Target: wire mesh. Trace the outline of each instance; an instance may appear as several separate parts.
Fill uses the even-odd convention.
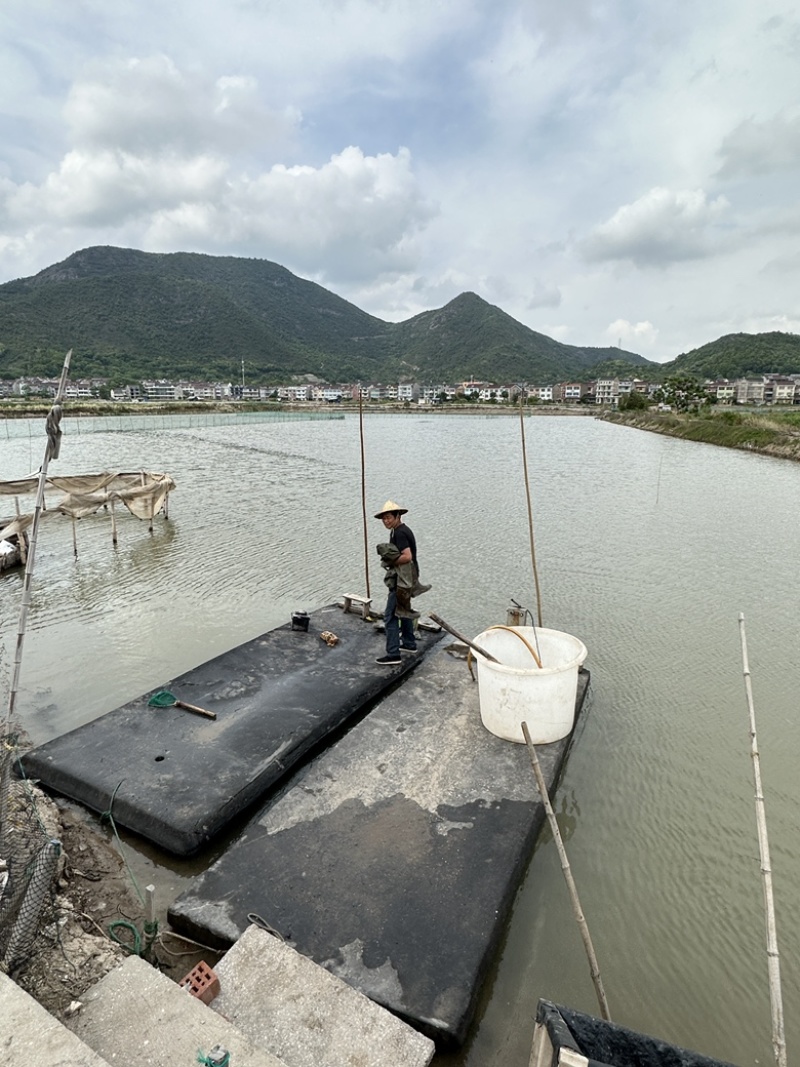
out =
[[[48,921],[48,905],[53,901],[62,850],[59,839],[50,837],[37,812],[34,797],[26,781],[18,781],[12,771],[17,751],[13,739],[5,738],[0,746],[0,968],[10,974],[24,964],[43,924]]]

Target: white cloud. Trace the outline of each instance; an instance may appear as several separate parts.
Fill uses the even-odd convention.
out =
[[[800,311],[793,315],[777,314],[758,316],[753,316],[747,319],[742,327],[745,332],[774,332],[772,331],[800,334]]]
[[[558,287],[535,276],[529,286],[529,295],[527,301],[527,307],[531,309],[544,308],[555,308],[561,304],[561,293]]]
[[[132,217],[150,216],[164,205],[180,203],[200,197],[212,197],[220,191],[225,169],[224,161],[207,156],[198,156],[188,159],[165,156],[135,156],[125,152],[104,150],[93,154],[75,150],[66,156],[57,172],[52,174],[38,187],[28,183],[6,191],[5,210],[7,218],[25,226],[47,222],[72,227],[115,227],[123,224]]]
[[[264,106],[259,97],[257,81],[252,76],[222,75],[181,71],[168,56],[158,55],[106,64],[95,70],[92,76],[75,84],[67,97],[64,114],[74,145],[89,149],[116,148],[127,152],[149,156],[165,150],[171,155],[206,150],[250,153],[256,144],[262,149],[283,143],[300,119],[299,112],[288,107],[279,114]]]
[[[618,344],[625,349],[647,355],[647,350],[652,349],[658,339],[658,330],[648,321],[633,323],[623,319],[618,319],[610,324],[606,329],[606,335],[612,343]]]
[[[703,190],[672,191],[665,188],[655,188],[633,203],[620,207],[608,221],[597,226],[583,243],[583,252],[588,261],[631,260],[638,266],[664,266],[677,261],[700,258],[713,254],[718,248],[721,236],[718,224],[730,206],[724,195],[709,200]]]
[[[718,153],[723,161],[718,173],[720,179],[769,174],[777,171],[800,170],[800,113],[789,115],[784,113],[762,122],[749,118],[739,124],[722,142]]]
[[[417,229],[425,224],[435,210],[423,197],[412,174],[410,153],[404,148],[397,153],[368,157],[352,145],[321,167],[277,165],[252,180],[244,176],[229,179],[220,197],[189,205],[184,202],[156,213],[147,228],[146,241],[151,248],[198,247],[237,248],[241,254],[252,254],[254,250],[266,250],[268,257],[300,271],[338,282],[359,280],[389,271],[403,271],[413,268],[412,240]]]

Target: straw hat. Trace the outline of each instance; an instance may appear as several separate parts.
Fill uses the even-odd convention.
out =
[[[381,519],[386,514],[396,512],[402,515],[407,513],[408,509],[403,508],[398,504],[390,499],[388,499],[381,510],[375,514],[375,518]]]

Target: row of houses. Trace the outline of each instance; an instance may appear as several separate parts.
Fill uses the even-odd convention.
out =
[[[535,402],[560,404],[587,403],[617,407],[622,398],[634,391],[653,398],[663,388],[661,384],[635,379],[601,379],[567,382],[538,386],[517,383],[501,385],[479,381],[425,385],[412,382],[390,383],[348,383],[336,385],[313,383],[272,386],[193,381],[150,380],[120,388],[109,388],[106,378],[68,380],[65,391],[66,399],[87,399],[106,397],[118,401],[216,401],[233,400],[332,403],[360,399],[365,402],[391,402],[408,404],[435,405],[462,400],[499,403],[515,402],[523,391],[526,398]],[[707,379],[704,384],[705,391],[721,404],[774,405],[800,405],[800,375],[776,375],[770,374],[736,379]],[[9,381],[0,380],[0,397],[56,396],[59,379],[27,377]]]

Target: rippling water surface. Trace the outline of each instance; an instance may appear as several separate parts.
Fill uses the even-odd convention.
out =
[[[797,909],[800,886],[796,770],[799,757],[797,516],[800,511],[800,466],[785,462],[659,437],[587,418],[528,417],[525,430],[544,625],[579,635],[589,649],[590,699],[555,802],[615,1021],[743,1066],[772,1059],[763,909],[738,616],[745,614],[772,856],[789,1054],[800,1049]],[[71,522],[53,518],[42,528],[18,709],[36,743],[81,724],[236,644],[364,584],[359,423],[351,416],[333,421],[186,427],[72,435],[67,417],[61,457],[50,473],[71,474],[104,469],[168,471],[176,481],[168,523],[157,519],[153,535],[132,517],[119,517],[119,546],[113,549],[107,515],[78,523],[78,560],[73,559]],[[405,505],[419,544],[423,578],[435,585],[424,605],[467,634],[504,620],[509,598],[535,606],[518,418],[368,415],[364,421],[368,514],[390,496]],[[596,1000],[554,846],[543,838],[530,867],[474,1033],[456,1062],[473,1067],[527,1067],[535,1002],[540,995],[597,1014]],[[7,693],[21,590],[21,575],[0,578],[0,690]],[[44,444],[33,436],[0,440],[0,478],[20,477],[39,467]],[[374,547],[383,528],[370,518],[368,561],[373,592],[383,589]]]

